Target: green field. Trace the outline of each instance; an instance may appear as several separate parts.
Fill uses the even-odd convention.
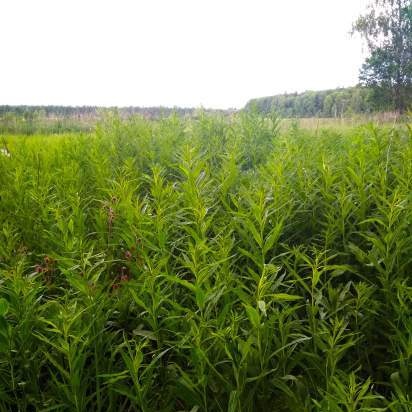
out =
[[[55,135],[4,136],[0,161],[0,411],[228,411],[311,411],[328,412],[381,411],[412,412],[412,129],[406,124],[394,127],[373,125],[304,128],[295,122],[282,125],[274,115],[264,118],[255,113],[243,112],[229,117],[202,115],[196,119],[184,119],[174,116],[152,122],[136,116],[124,121],[114,115],[105,117],[92,132]]]

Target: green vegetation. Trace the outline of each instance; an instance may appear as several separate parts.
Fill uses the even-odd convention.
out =
[[[362,67],[359,78],[361,84],[355,87],[318,91],[307,91],[303,93],[292,93],[252,99],[247,103],[246,110],[255,107],[262,113],[269,113],[274,110],[284,117],[350,117],[356,114],[367,114],[377,112],[395,111],[399,114],[403,114],[412,107],[412,0],[371,0],[368,5],[366,14],[359,17],[353,25],[353,33],[359,33],[365,40],[370,53]]]
[[[135,117],[123,120],[116,116],[105,117],[93,133],[46,136],[6,136],[0,155],[0,411],[373,411],[406,412],[412,410],[412,196],[412,129],[407,125],[393,129],[368,125],[356,128],[303,130],[296,123],[285,129],[274,115],[264,118],[253,112],[243,112],[233,118],[203,115],[196,119],[184,119],[174,116],[156,121]]]
[[[92,130],[98,121],[108,113],[117,112],[123,119],[135,115],[141,115],[147,118],[153,119],[157,119],[170,116],[174,114],[184,117],[197,117],[197,110],[193,108],[186,108],[176,107],[172,108],[162,107],[107,107],[85,106],[78,107],[70,106],[20,106],[0,105],[0,134],[23,134],[27,135],[40,134],[57,134],[71,132],[88,132]],[[235,110],[215,110],[209,109],[202,111],[212,114],[232,114]]]
[[[412,99],[412,0],[374,0],[369,4],[367,13],[357,19],[352,30],[361,34],[366,40],[370,53],[361,70],[360,79],[364,85],[385,90],[389,101],[393,102],[394,108],[401,113],[405,112]]]
[[[253,107],[257,108],[261,113],[269,113],[274,110],[284,117],[296,117],[300,118],[311,117],[350,117],[357,114],[366,115],[381,112],[395,111],[395,107],[390,90],[382,88],[369,88],[360,87],[343,88],[320,91],[308,91],[301,93],[291,93],[252,99],[246,104],[246,109],[250,110]],[[412,106],[412,93],[405,95],[405,107]]]

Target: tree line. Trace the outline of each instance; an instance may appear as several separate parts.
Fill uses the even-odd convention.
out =
[[[34,117],[95,117],[107,111],[117,111],[120,115],[125,116],[137,114],[155,118],[174,113],[181,115],[191,115],[195,109],[191,108],[172,107],[174,108],[157,106],[151,107],[134,107],[136,106],[124,107],[74,106],[52,105],[43,106],[14,105],[2,105],[0,108],[0,116],[15,115],[28,120]]]
[[[98,121],[104,118],[109,114],[113,113],[117,114],[120,118],[125,119],[131,116],[140,116],[146,119],[156,119],[167,118],[171,116],[176,116],[184,118],[189,117],[194,118],[199,117],[201,113],[216,114],[226,116],[232,115],[236,110],[232,109],[227,110],[156,106],[152,107],[116,107],[80,106],[61,106],[57,105],[41,106],[35,106],[21,105],[17,106],[7,105],[0,105],[0,134],[18,134],[31,135],[37,133],[45,133],[84,132],[92,130]]]
[[[387,90],[357,86],[358,87],[342,88],[318,91],[306,91],[302,93],[288,93],[265,97],[252,99],[246,104],[246,109],[256,108],[259,112],[268,113],[275,111],[283,117],[349,117],[356,114],[368,114],[376,112],[395,111],[395,106],[391,100],[390,94]],[[408,103],[412,104],[412,99],[408,99]]]
[[[352,34],[360,34],[366,43],[369,53],[359,73],[359,83],[357,87],[320,91],[309,91],[298,94],[297,93],[278,95],[250,100],[246,106],[247,110],[253,106],[261,112],[267,113],[273,110],[286,117],[310,117],[314,116],[331,117],[336,117],[381,111],[395,111],[401,114],[412,108],[412,0],[371,0],[364,14],[358,17],[352,26]]]

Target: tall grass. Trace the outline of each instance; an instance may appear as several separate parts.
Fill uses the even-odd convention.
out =
[[[108,115],[91,135],[71,134],[58,136],[8,137],[6,143],[10,156],[0,156],[0,410],[5,411],[355,411],[411,411],[412,407],[412,131],[407,126],[390,129],[371,124],[352,129],[304,130],[295,125],[280,128],[277,117],[262,118],[252,111],[231,119],[207,116],[189,120],[172,117],[154,122],[136,117],[125,121]]]

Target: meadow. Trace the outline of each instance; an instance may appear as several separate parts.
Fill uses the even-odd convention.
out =
[[[340,412],[371,411],[412,412],[412,130],[408,123],[394,127],[370,123],[356,126],[303,128],[296,122],[285,125],[273,114],[263,117],[252,111],[226,117],[202,115],[195,119],[182,119],[176,116],[151,121],[138,116],[123,120],[114,114],[106,116],[92,132],[26,136],[4,135],[0,157],[0,411],[210,411],[299,411]]]

